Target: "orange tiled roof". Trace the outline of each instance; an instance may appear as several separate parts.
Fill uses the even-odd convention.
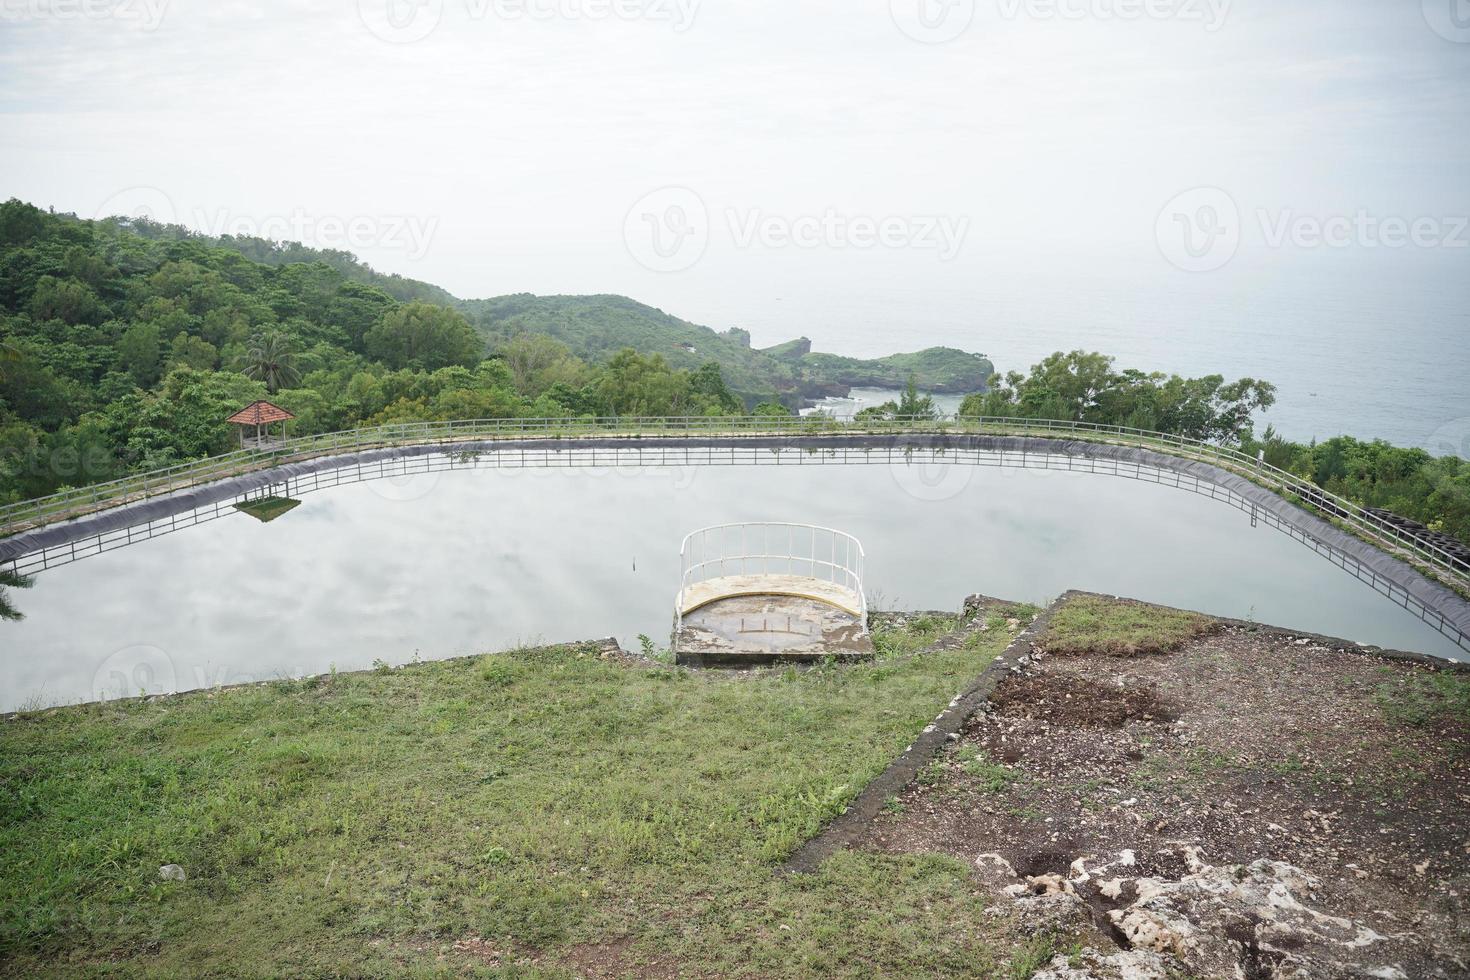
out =
[[[251,404],[228,418],[226,422],[244,425],[263,425],[296,418],[293,414],[267,401],[259,400]]]

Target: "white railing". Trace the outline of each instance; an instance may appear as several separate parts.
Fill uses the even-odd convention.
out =
[[[862,632],[867,633],[867,603],[863,585],[865,554],[860,541],[852,535],[830,528],[807,524],[778,522],[748,522],[717,525],[694,531],[684,537],[680,549],[681,574],[676,606],[677,627],[682,625],[686,591],[698,582],[738,575],[793,575],[829,582],[850,591],[856,597]]]
[[[1365,507],[1315,486],[1311,481],[1229,447],[1177,435],[1108,424],[1004,417],[962,417],[837,420],[830,417],[700,417],[491,419],[413,422],[291,438],[268,449],[246,449],[0,506],[0,536],[31,527],[293,461],[386,447],[525,438],[574,440],[580,437],[807,435],[896,432],[1025,436],[1110,443],[1143,448],[1224,468],[1324,514],[1370,542],[1391,551],[1399,549],[1461,590],[1470,589],[1470,562],[1459,554],[1368,511]]]

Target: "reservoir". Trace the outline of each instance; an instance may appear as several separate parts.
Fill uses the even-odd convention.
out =
[[[386,478],[301,494],[301,505],[267,524],[240,513],[40,572],[33,588],[9,593],[26,619],[0,625],[0,710],[213,686],[503,650],[516,646],[612,636],[636,651],[644,634],[660,649],[669,644],[681,538],[693,528],[728,522],[785,521],[844,528],[862,541],[868,558],[865,579],[871,609],[955,609],[973,592],[1041,604],[1073,587],[1460,659],[1464,652],[1407,611],[1291,538],[1218,501],[1165,486],[1087,473],[992,468],[931,462],[864,465],[707,465],[566,469],[464,469]]]

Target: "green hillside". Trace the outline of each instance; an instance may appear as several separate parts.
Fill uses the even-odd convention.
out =
[[[136,235],[162,244],[187,243],[232,251],[256,264],[278,268],[296,265],[325,265],[343,279],[374,287],[401,303],[423,302],[456,307],[486,336],[492,352],[518,334],[547,334],[565,344],[577,358],[600,363],[627,346],[645,355],[660,354],[673,368],[693,371],[711,360],[718,364],[729,388],[749,404],[773,398],[794,407],[804,399],[845,394],[853,386],[902,388],[912,376],[921,390],[965,394],[984,390],[995,368],[985,356],[942,347],[868,360],[811,352],[811,342],[803,337],[763,350],[751,349],[749,333],[738,327],[719,332],[619,295],[539,296],[523,293],[484,299],[462,300],[437,285],[376,271],[347,251],[312,248],[296,242],[279,242],[248,236],[208,236],[179,225],[160,224],[143,219],[109,219],[99,223],[115,233]]]
[[[903,387],[912,375],[919,389],[960,393],[982,391],[995,368],[985,356],[942,347],[868,360],[811,352],[811,341],[802,337],[764,350],[751,348],[748,332],[735,327],[722,333],[621,296],[541,296],[517,294],[495,298],[461,302],[461,310],[488,336],[492,350],[519,334],[546,334],[567,345],[576,356],[591,361],[601,361],[629,345],[645,354],[660,354],[675,368],[694,369],[710,360],[718,364],[729,387],[749,402],[774,396],[788,402],[846,392],[851,386]]]

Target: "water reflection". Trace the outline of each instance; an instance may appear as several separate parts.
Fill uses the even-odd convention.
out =
[[[642,632],[666,644],[677,582],[679,541],[690,528],[725,522],[779,520],[843,527],[864,540],[870,596],[880,607],[953,609],[972,591],[1042,603],[1071,587],[1113,593],[1450,657],[1461,651],[1418,619],[1278,531],[1256,527],[1239,511],[1177,489],[1078,473],[949,466],[889,466],[672,467],[589,470],[455,470],[338,487],[304,495],[302,506],[265,525],[240,515],[44,572],[20,598],[28,619],[0,627],[0,709],[301,674],[495,650],[521,643],[612,636],[633,648]]]

